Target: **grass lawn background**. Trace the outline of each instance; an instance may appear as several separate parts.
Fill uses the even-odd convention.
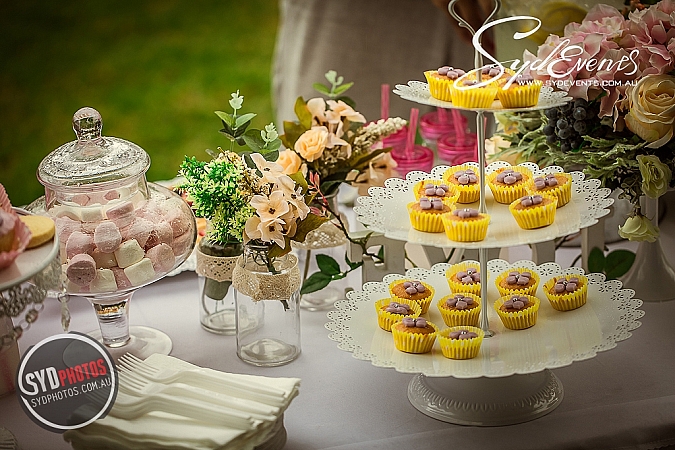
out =
[[[230,93],[238,89],[244,97],[243,112],[257,112],[252,126],[259,128],[272,121],[270,73],[278,16],[277,2],[268,0],[223,0],[188,2],[162,0],[83,2],[65,0],[56,2],[0,0],[0,115],[0,179],[15,206],[27,203],[45,193],[35,176],[39,162],[58,146],[75,139],[71,123],[73,113],[82,106],[95,107],[103,116],[103,135],[120,137],[138,144],[150,154],[152,163],[147,176],[150,181],[174,177],[185,154],[207,159],[206,148],[214,149],[229,142],[219,132],[221,124],[213,110],[229,110]]]

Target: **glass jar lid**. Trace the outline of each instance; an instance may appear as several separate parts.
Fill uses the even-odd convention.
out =
[[[138,176],[145,173],[150,165],[150,157],[142,148],[131,142],[115,137],[101,136],[102,122],[100,113],[91,107],[85,107],[78,110],[73,117],[73,128],[78,140],[64,144],[45,157],[41,162],[38,168],[38,179],[43,185],[53,188],[87,185],[121,180]]]

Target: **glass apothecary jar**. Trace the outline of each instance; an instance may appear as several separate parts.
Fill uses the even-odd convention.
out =
[[[128,303],[134,290],[159,279],[182,263],[192,252],[196,237],[195,218],[187,203],[178,195],[163,187],[146,181],[145,174],[150,165],[150,156],[138,145],[119,138],[102,136],[102,119],[97,110],[86,107],[77,111],[73,117],[73,127],[77,140],[64,144],[45,157],[39,165],[37,178],[45,187],[45,211],[33,211],[47,214],[54,219],[61,247],[65,292],[88,298],[93,305],[99,320],[101,339],[106,346],[143,357],[156,352],[168,354],[172,342],[165,334],[147,327],[138,327],[129,334]]]

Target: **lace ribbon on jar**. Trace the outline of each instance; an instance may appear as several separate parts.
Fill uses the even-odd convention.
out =
[[[234,269],[232,275],[232,283],[236,290],[256,301],[267,300],[284,300],[290,298],[292,294],[300,288],[301,282],[300,271],[298,267],[298,260],[295,255],[289,254],[286,255],[287,263],[279,273],[263,272],[253,272],[237,264]]]

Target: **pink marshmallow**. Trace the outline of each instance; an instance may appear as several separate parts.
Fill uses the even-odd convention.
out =
[[[96,264],[93,258],[87,254],[77,254],[71,258],[71,259],[66,270],[66,276],[71,282],[79,286],[85,286],[90,284],[94,279],[96,275]]]
[[[138,217],[130,226],[125,232],[124,241],[132,240],[132,239],[136,240],[141,247],[144,247],[154,227],[154,223],[149,220],[142,218]]]
[[[150,259],[153,267],[156,273],[166,273],[173,269],[175,258],[172,248],[168,245],[164,243],[160,243],[160,244],[149,249],[146,253],[146,257]]]
[[[118,289],[126,289],[132,287],[132,285],[130,281],[122,268],[118,267],[111,268],[114,275],[115,281],[117,285]]]
[[[79,231],[74,231],[69,237],[66,243],[66,254],[69,260],[70,259],[79,254],[87,254],[93,251],[94,247],[94,241],[92,236],[88,234],[83,233]]]
[[[81,206],[85,206],[89,203],[90,199],[88,195],[84,194],[75,194],[71,199],[71,201],[80,205]]]
[[[128,226],[133,222],[135,218],[134,205],[128,201],[119,203],[118,205],[112,207],[106,211],[106,217],[112,221],[120,228]]]
[[[191,218],[180,209],[177,208],[169,210],[166,214],[166,218],[171,226],[173,233],[174,237],[181,235],[188,232],[192,228],[192,223]]]
[[[174,238],[172,246],[174,255],[179,256],[184,254],[188,251],[192,249],[195,238],[194,232],[187,232]]]
[[[72,233],[76,231],[82,231],[81,223],[66,216],[55,218],[56,232],[58,236],[60,242],[65,244]]]
[[[119,198],[120,196],[119,192],[115,190],[112,190],[105,193],[104,198],[109,201],[111,201]]]
[[[137,216],[142,217],[156,223],[163,220],[163,214],[159,207],[155,201],[150,200],[141,202],[137,211],[136,212]]]
[[[156,222],[155,221],[155,225],[146,243],[145,248],[146,250],[156,246],[162,243],[167,244],[171,246],[173,242],[173,232],[171,227],[168,223],[164,221]]]
[[[101,222],[95,229],[94,236],[94,243],[99,250],[104,253],[112,253],[118,248],[122,241],[122,236],[118,227],[110,220]]]

